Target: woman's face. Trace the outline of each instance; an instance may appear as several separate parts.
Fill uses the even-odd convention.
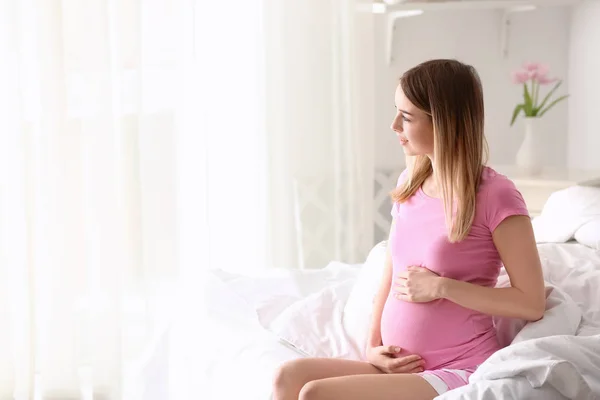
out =
[[[399,84],[396,89],[395,96],[396,115],[392,123],[391,128],[396,134],[399,139],[406,156],[428,155],[429,156],[433,155],[434,144],[433,127],[431,117],[416,107],[407,99],[402,90]]]

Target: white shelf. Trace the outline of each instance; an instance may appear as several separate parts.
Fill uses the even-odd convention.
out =
[[[561,168],[554,168],[546,167],[536,174],[532,174],[526,171],[520,169],[516,166],[508,165],[494,165],[493,167],[496,171],[509,177],[514,181],[518,181],[530,185],[545,185],[570,186],[574,185],[595,186],[600,185],[600,170],[581,170]]]
[[[458,10],[493,9],[506,9],[523,6],[528,6],[532,5],[538,7],[566,6],[581,3],[583,0],[461,0],[455,1],[431,1],[427,2],[421,1],[404,2],[393,5],[388,5],[387,10],[389,12],[419,9],[425,11]]]
[[[530,214],[533,217],[540,215],[548,199],[554,192],[562,190],[575,185],[586,186],[600,186],[600,170],[580,170],[561,168],[552,168],[548,167],[544,168],[538,173],[533,174],[511,165],[493,165],[492,168],[511,179],[525,200]]]
[[[422,12],[456,10],[488,10],[492,9],[503,10],[500,39],[500,50],[503,57],[506,57],[508,53],[508,44],[507,40],[510,23],[510,16],[515,13],[523,11],[532,6],[536,8],[563,6],[572,6],[583,2],[583,0],[461,0],[455,0],[451,1],[409,1],[387,6],[385,10],[386,20],[386,58],[389,66],[393,60],[393,40],[396,21],[400,19],[416,16],[415,12]]]

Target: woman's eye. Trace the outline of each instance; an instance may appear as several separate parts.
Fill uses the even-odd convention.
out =
[[[403,114],[402,116],[402,120],[408,122],[410,122],[409,118],[408,120]]]

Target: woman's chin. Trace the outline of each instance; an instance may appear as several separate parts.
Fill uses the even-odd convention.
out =
[[[419,155],[413,151],[409,148],[405,146],[403,146],[403,149],[405,156],[414,156]]]
[[[418,151],[404,144],[403,149],[405,156],[417,156],[424,155],[428,154],[426,152]]]

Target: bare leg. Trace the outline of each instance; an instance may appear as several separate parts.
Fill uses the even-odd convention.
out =
[[[370,375],[350,376],[322,379],[309,382],[301,390],[299,400],[368,400],[372,399],[383,400],[433,400],[438,394],[428,382],[419,375],[411,374],[381,374],[379,375]]]
[[[280,366],[275,375],[273,393],[273,400],[298,400],[300,392],[304,385],[309,382],[321,379],[352,375],[375,374],[383,374],[381,371],[369,363],[365,362],[339,359],[325,358],[304,358],[287,362]]]

